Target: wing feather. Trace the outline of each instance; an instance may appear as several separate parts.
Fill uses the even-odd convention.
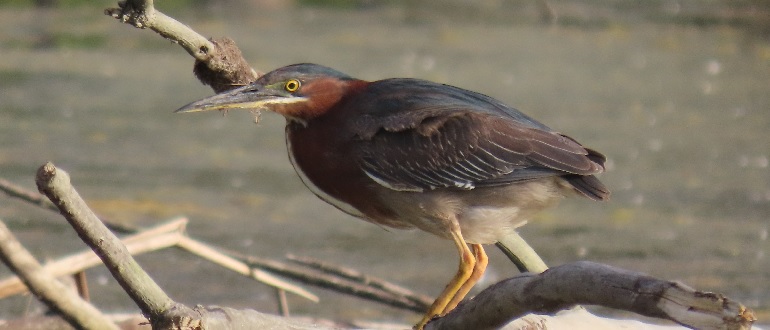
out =
[[[355,146],[358,163],[364,172],[381,185],[398,190],[419,191],[443,188],[471,189],[478,187],[501,185],[551,176],[563,176],[582,193],[591,198],[606,198],[608,191],[592,174],[603,172],[604,155],[586,148],[573,139],[554,131],[531,118],[487,96],[453,87],[409,79],[395,79],[372,83],[371,88],[360,95],[368,100],[359,110],[361,114],[353,129],[358,139]],[[592,176],[587,179],[579,179],[584,176]]]

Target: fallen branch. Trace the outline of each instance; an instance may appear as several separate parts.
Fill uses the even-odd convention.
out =
[[[298,266],[290,265],[263,258],[243,255],[235,252],[227,252],[236,258],[254,267],[264,269],[276,274],[291,278],[299,282],[310,284],[336,291],[342,293],[377,302],[391,306],[420,313],[424,312],[430,304],[430,299],[415,295],[411,296],[407,296],[386,291],[379,288],[349,280],[338,276],[302,266]]]
[[[291,260],[303,266],[301,267],[291,266],[279,261],[243,255],[232,251],[228,252],[237,259],[233,259],[216,249],[184,235],[184,229],[188,220],[184,218],[169,220],[166,224],[144,230],[121,240],[132,256],[173,246],[177,246],[201,257],[246,276],[253,278],[278,289],[296,294],[312,301],[318,302],[318,297],[304,289],[279,279],[256,268],[275,272],[294,279],[300,282],[317,286],[361,298],[420,313],[426,309],[432,301],[430,297],[416,293],[405,288],[378,278],[369,276],[358,271],[303,257],[287,256]],[[88,250],[47,263],[43,267],[55,277],[70,275],[103,263],[91,250]],[[26,288],[17,276],[0,280],[0,299],[13,295],[25,292]],[[36,193],[21,190],[25,195],[45,197]]]
[[[423,312],[433,300],[429,297],[417,293],[389,282],[369,276],[357,271],[300,257],[288,257],[298,263],[310,268],[292,267],[278,261],[247,256],[233,252],[228,252],[247,263],[242,263],[224,260],[228,257],[207,246],[181,234],[188,219],[180,218],[163,225],[142,231],[137,234],[122,239],[132,256],[172,246],[178,245],[183,236],[187,244],[182,243],[179,247],[244,275],[260,280],[265,280],[266,284],[291,292],[313,301],[318,301],[318,297],[305,290],[268,276],[253,267],[275,271],[301,282],[315,285],[339,292],[417,312]],[[83,252],[44,264],[45,269],[56,277],[73,274],[102,263],[91,249]],[[0,189],[9,195],[58,212],[58,208],[43,195],[36,192],[32,192],[0,178]],[[0,299],[27,291],[17,276],[0,280]],[[212,250],[205,252],[191,247],[195,245],[202,246]],[[335,275],[351,280],[336,279]],[[145,240],[153,243],[148,246]],[[110,229],[115,229],[107,223]]]
[[[181,218],[125,238],[123,246],[127,249],[129,256],[174,246],[178,246],[218,264],[269,285],[298,295],[317,303],[319,297],[298,286],[287,282],[261,270],[253,269],[242,263],[234,265],[234,260],[184,235],[184,231],[188,220]],[[56,202],[62,207],[61,212],[74,227],[73,221],[77,221],[82,224],[86,221],[102,224],[71,186],[66,172],[59,171],[62,179],[53,186],[53,181],[44,190],[51,200]],[[90,245],[93,251],[86,251],[54,262],[46,266],[57,276],[73,274],[98,264],[105,258],[93,254],[97,251]],[[18,279],[11,278],[0,282],[0,298],[20,292],[24,289]],[[76,217],[93,217],[90,219],[81,219]],[[77,201],[74,203],[66,203],[67,200]],[[83,238],[80,229],[79,234]]]
[[[319,298],[310,292],[298,286],[279,279],[269,273],[253,267],[245,263],[228,256],[205,244],[197,241],[185,236],[180,236],[178,241],[176,242],[177,246],[221,266],[269,285],[281,290],[293,293],[314,302],[318,302]]]
[[[20,199],[41,207],[58,213],[58,208],[43,195],[38,193],[27,190],[3,178],[0,178],[0,190],[7,194],[8,196]]]
[[[162,290],[135,261],[125,246],[106,228],[86,205],[71,185],[68,174],[57,168],[51,163],[46,163],[38,170],[36,181],[39,188],[59,209],[84,242],[97,254],[117,281],[149,320],[154,329],[201,329],[240,328],[263,328],[260,323],[283,329],[308,329],[316,327],[264,314],[251,310],[240,311],[228,308],[214,307],[199,307],[191,308],[173,301]],[[113,329],[96,327],[95,329]],[[73,315],[64,314],[65,318]],[[45,295],[42,299],[49,299]]]
[[[187,220],[185,219],[174,220],[167,224],[162,225],[125,238],[123,241],[127,249],[132,255],[136,255],[164,248],[173,245]],[[44,269],[54,277],[58,277],[77,273],[102,263],[98,256],[91,250],[87,250],[44,264]],[[13,295],[25,292],[26,288],[18,277],[11,277],[0,281],[0,299]]]
[[[354,269],[338,266],[333,264],[310,258],[291,255],[286,255],[287,259],[304,266],[319,270],[319,271],[364,285],[377,289],[394,296],[400,296],[415,303],[409,309],[420,313],[428,308],[434,299],[425,295],[418,294],[413,291],[376,277],[370,276]]]
[[[428,323],[425,329],[496,329],[513,320],[529,313],[552,314],[576,305],[596,305],[628,311],[647,316],[670,320],[687,327],[698,329],[750,329],[752,324],[756,320],[752,312],[744,306],[719,294],[700,292],[679,283],[661,280],[642,274],[591,262],[583,261],[554,267],[538,275],[526,273],[498,283],[488,288],[471,300],[460,305],[452,313]]]
[[[132,255],[137,255],[170,247],[177,246],[220,265],[280,290],[287,291],[312,301],[318,302],[318,297],[310,292],[298,286],[283,280],[261,270],[251,268],[245,264],[238,262],[233,259],[186,236],[184,232],[188,220],[184,218],[179,218],[122,239],[122,243],[126,246],[128,252]],[[45,270],[56,277],[74,274],[103,263],[92,250],[88,250],[50,262],[43,266]],[[14,276],[0,281],[0,299],[24,292],[26,288],[19,278]]]
[[[177,304],[166,295],[163,291],[138,264],[131,256],[126,247],[103,225],[70,184],[69,174],[56,168],[52,163],[45,163],[37,172],[36,182],[39,190],[47,196],[59,209],[61,213],[75,230],[80,238],[96,253],[124,290],[138,306],[144,315],[153,320],[163,319],[164,315],[173,314],[181,317],[194,315],[194,312],[185,306]]]
[[[0,259],[13,270],[38,298],[50,308],[58,312],[75,328],[96,330],[103,329],[110,330],[119,328],[92,305],[79,297],[77,293],[57,280],[54,276],[46,272],[30,253],[18,242],[2,221],[0,221]]]

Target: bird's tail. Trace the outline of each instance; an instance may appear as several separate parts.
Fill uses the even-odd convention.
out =
[[[609,199],[610,195],[609,189],[597,178],[593,175],[586,175],[588,176],[572,174],[564,177],[578,192],[586,197],[596,201],[604,201]]]
[[[571,174],[564,177],[574,188],[577,191],[584,196],[596,201],[605,201],[609,199],[610,193],[609,189],[597,178],[589,173],[582,173],[580,174]],[[599,173],[605,170],[606,157],[597,151],[589,148],[585,148],[587,153],[586,157],[601,168],[597,171],[592,173]]]

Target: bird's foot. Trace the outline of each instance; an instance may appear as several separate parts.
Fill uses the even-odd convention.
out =
[[[441,317],[446,314],[435,314],[433,315],[425,315],[417,324],[413,326],[412,330],[423,330],[423,328],[432,320]]]

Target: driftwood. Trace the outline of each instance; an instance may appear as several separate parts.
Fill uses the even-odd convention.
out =
[[[670,320],[685,326],[700,329],[749,329],[754,319],[750,310],[738,303],[718,294],[699,292],[680,283],[665,281],[642,274],[591,262],[581,261],[551,268],[540,274],[525,273],[498,283],[488,288],[469,301],[457,307],[453,313],[429,323],[427,329],[496,329],[519,317],[529,313],[552,314],[577,305],[596,305],[635,312],[642,315]]]

